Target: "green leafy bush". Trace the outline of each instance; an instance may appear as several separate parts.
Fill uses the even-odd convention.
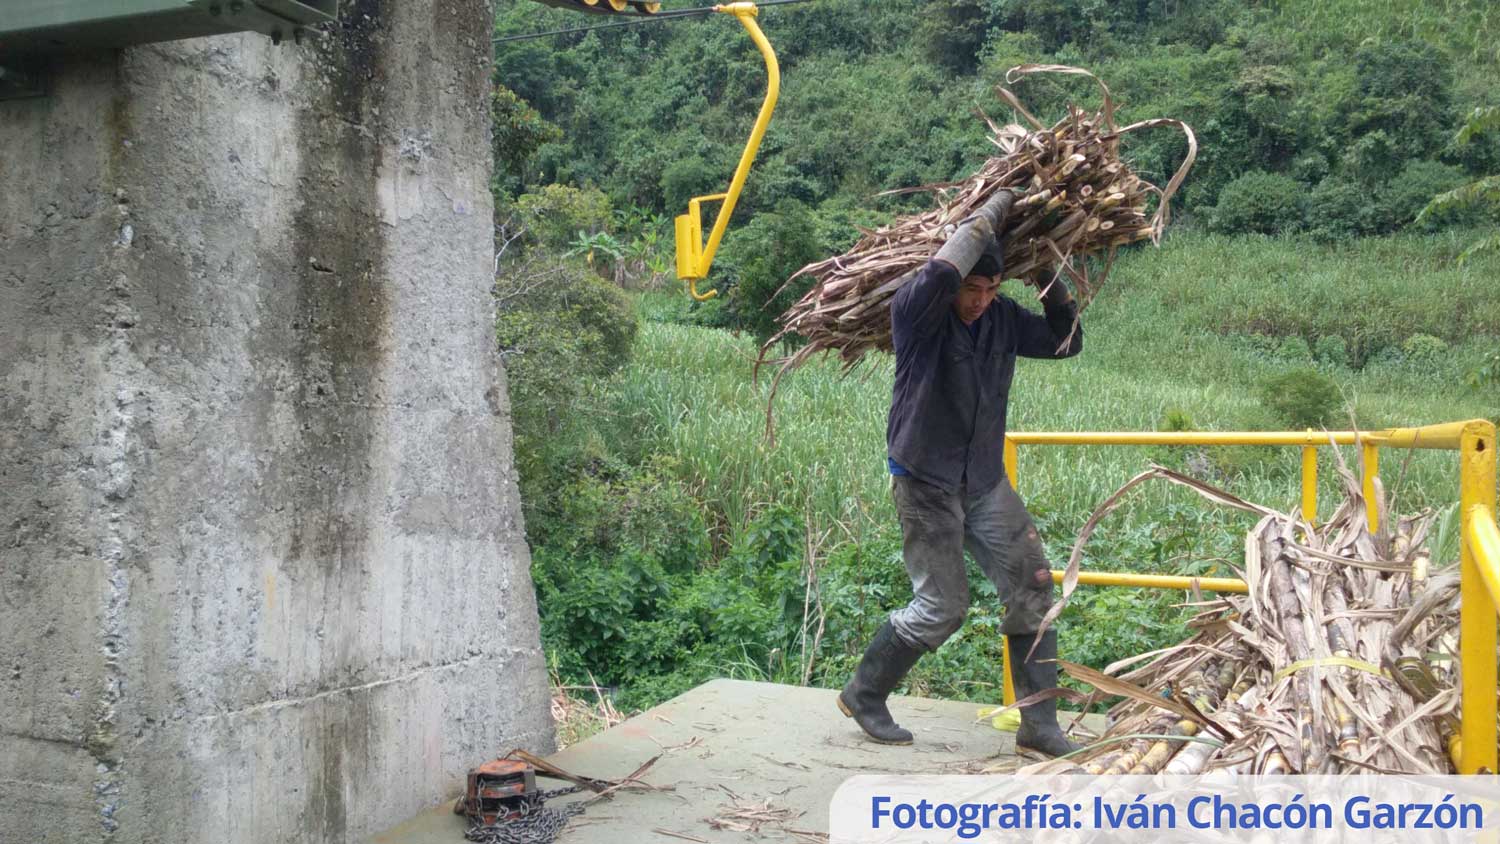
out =
[[[1282,338],[1276,349],[1275,358],[1285,363],[1304,364],[1310,363],[1314,360],[1312,350],[1307,341],[1302,336],[1293,335]]]
[[[1382,231],[1394,231],[1412,223],[1422,210],[1435,195],[1451,190],[1464,183],[1465,177],[1461,168],[1432,161],[1414,160],[1384,186],[1379,195]],[[1425,227],[1434,228],[1441,220],[1430,218],[1424,221]]]
[[[515,205],[521,219],[521,224],[529,231],[533,241],[551,250],[562,251],[579,238],[579,233],[590,234],[606,231],[611,221],[610,199],[595,187],[580,188],[559,184],[548,184],[535,193],[524,194],[517,198]]]
[[[1182,468],[1191,474],[1200,475],[1205,468],[1206,457],[1203,450],[1187,446],[1157,446],[1148,450],[1148,458],[1151,462],[1171,467]],[[1178,407],[1168,407],[1157,422],[1156,430],[1163,432],[1188,432],[1198,430],[1188,412]]]
[[[1368,163],[1384,162],[1386,169],[1366,172],[1365,179],[1376,180],[1393,171],[1406,157],[1424,158],[1442,148],[1453,119],[1454,64],[1436,45],[1418,40],[1390,39],[1371,39],[1355,48],[1354,69],[1358,98],[1348,113],[1348,129],[1355,134],[1369,132],[1370,137],[1378,136],[1381,144],[1390,152],[1371,158],[1368,150],[1365,154]]]
[[[1262,403],[1294,430],[1323,427],[1331,422],[1341,403],[1341,398],[1337,385],[1326,376],[1314,370],[1300,369],[1275,376],[1264,383],[1261,391]]]
[[[1402,341],[1400,348],[1402,354],[1406,361],[1420,364],[1434,362],[1449,350],[1449,344],[1440,338],[1425,334],[1414,334]]]
[[[529,499],[528,536],[533,546],[533,570],[546,645],[557,654],[564,674],[584,680],[590,673],[602,682],[613,683],[640,673],[667,672],[678,662],[683,644],[702,636],[702,619],[680,612],[675,619],[665,610],[682,602],[682,592],[709,557],[708,535],[700,504],[676,477],[676,470],[668,460],[657,459],[636,470],[619,467],[612,473],[573,472],[568,478],[550,477],[557,485],[544,500]]]
[[[1330,171],[1330,166],[1327,158],[1316,150],[1298,157],[1292,163],[1291,174],[1297,181],[1307,184],[1317,184],[1327,177]]]
[[[1331,368],[1344,369],[1349,366],[1349,355],[1347,345],[1343,337],[1338,335],[1323,335],[1318,338],[1314,346],[1314,354],[1318,362]]]
[[[497,301],[496,340],[508,374],[517,465],[527,501],[544,499],[554,463],[572,464],[597,458],[601,451],[588,441],[589,427],[583,417],[595,400],[600,380],[629,362],[637,327],[633,304],[619,289],[601,279],[578,260],[536,260],[505,267],[496,282]]]
[[[1475,367],[1465,373],[1465,383],[1474,389],[1492,385],[1500,384],[1500,352],[1491,352],[1483,357],[1482,361]]]
[[[778,330],[777,318],[809,289],[813,281],[810,277],[801,278],[781,289],[790,277],[805,265],[827,257],[812,210],[796,200],[785,200],[773,212],[760,214],[748,224],[738,229],[723,249],[718,269],[735,283],[731,289],[728,306],[733,326],[753,332],[763,342]]]
[[[977,67],[982,47],[985,43],[989,21],[989,4],[983,0],[933,0],[926,4],[926,13],[920,17],[915,37],[921,42],[930,61],[954,74],[970,74]]]
[[[687,211],[689,201],[696,196],[708,195],[722,190],[727,181],[728,171],[711,163],[700,156],[694,155],[671,162],[664,166],[660,179],[660,189],[667,209],[682,213]],[[704,210],[705,236],[719,205],[711,202]]]
[[[1343,177],[1331,176],[1320,181],[1309,195],[1306,210],[1306,226],[1312,237],[1325,242],[1348,239],[1373,232],[1375,225],[1375,211],[1369,190]]]
[[[1257,171],[1243,175],[1229,183],[1220,194],[1218,203],[1211,218],[1213,230],[1225,233],[1248,233],[1275,234],[1301,228],[1304,187],[1288,176]]]
[[[1157,430],[1165,432],[1182,432],[1196,430],[1188,413],[1180,408],[1172,407],[1166,410],[1158,424]]]

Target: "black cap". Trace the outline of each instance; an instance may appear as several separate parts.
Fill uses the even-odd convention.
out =
[[[1003,247],[997,238],[992,238],[985,250],[976,262],[970,273],[972,275],[982,275],[988,277],[1000,275],[1003,271],[1004,266]]]

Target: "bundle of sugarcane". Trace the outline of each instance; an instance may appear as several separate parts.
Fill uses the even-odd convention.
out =
[[[976,210],[1003,189],[1018,197],[1000,233],[1005,239],[1005,275],[1041,289],[1066,277],[1072,281],[1081,310],[1103,283],[1119,247],[1142,240],[1158,241],[1170,217],[1170,201],[1196,156],[1196,140],[1189,126],[1174,119],[1154,119],[1118,127],[1109,88],[1083,69],[1054,65],[1022,65],[1008,71],[1007,83],[1036,72],[1074,74],[1096,79],[1102,92],[1102,106],[1093,112],[1070,106],[1067,115],[1049,127],[1038,121],[1009,88],[998,87],[999,96],[1031,125],[998,125],[984,116],[1000,154],[963,182],[908,189],[934,191],[940,203],[928,212],[899,219],[865,235],[845,254],[803,267],[788,282],[807,275],[817,279],[812,289],[780,317],[781,330],[762,347],[756,366],[780,363],[771,391],[772,401],[780,379],[816,353],[836,350],[849,370],[871,349],[892,350],[888,305],[892,296]],[[1130,132],[1163,125],[1177,126],[1187,135],[1187,158],[1163,189],[1142,179],[1120,158],[1120,139]],[[768,357],[784,338],[795,333],[809,341],[792,356],[776,359]],[[1087,257],[1100,258],[1091,274]],[[1151,196],[1157,197],[1154,212],[1148,207]],[[772,424],[768,405],[768,434]]]
[[[1032,765],[1026,772],[1069,770],[1113,774],[1198,773],[1221,768],[1253,773],[1340,773],[1361,770],[1413,773],[1452,773],[1449,750],[1458,728],[1458,578],[1450,572],[1429,573],[1430,558],[1424,543],[1434,519],[1431,513],[1396,519],[1376,533],[1369,532],[1359,483],[1340,460],[1339,473],[1347,495],[1330,522],[1315,529],[1295,517],[1252,504],[1158,466],[1125,486],[1156,476],[1187,485],[1216,502],[1260,514],[1261,520],[1247,537],[1243,577],[1250,591],[1197,603],[1202,611],[1189,623],[1194,635],[1176,646],[1117,662],[1102,672],[1060,661],[1065,671],[1096,689],[1089,701],[1116,695],[1125,698],[1108,712],[1111,725],[1101,738],[1073,757]],[[1117,504],[1123,489],[1089,520],[1064,580],[1065,599],[1076,579],[1081,546],[1100,518]]]

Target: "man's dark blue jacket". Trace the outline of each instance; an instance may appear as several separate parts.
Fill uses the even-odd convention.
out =
[[[1016,355],[1035,358],[1063,358],[1077,354],[1083,346],[1081,325],[1062,349],[1077,316],[1076,304],[1049,296],[1041,317],[1007,298],[999,295],[972,327],[964,325],[953,308],[962,280],[957,270],[946,262],[930,260],[914,279],[901,287],[891,301],[891,318],[896,370],[887,434],[889,457],[913,477],[953,493],[964,483],[969,494],[985,493],[1004,477],[1003,452],[1008,396]]]

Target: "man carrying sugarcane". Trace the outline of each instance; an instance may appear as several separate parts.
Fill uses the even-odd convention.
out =
[[[892,299],[891,314],[896,370],[888,427],[888,464],[903,537],[903,556],[915,597],[882,625],[838,701],[839,708],[878,743],[911,744],[913,734],[895,724],[885,701],[923,653],[937,648],[961,627],[970,604],[964,550],[972,554],[1006,606],[1002,630],[1009,644],[1011,676],[1019,699],[1057,686],[1057,632],[1050,628],[1038,639],[1036,631],[1054,600],[1050,566],[1031,517],[1005,477],[1003,451],[1008,395],[1016,357],[1063,358],[1078,354],[1083,343],[1076,306],[1061,279],[1053,282],[1043,294],[1043,317],[996,293],[1003,278],[1003,249],[993,232],[1002,227],[1010,197],[985,206],[991,217],[967,221]],[[1057,724],[1055,697],[1023,707],[1016,745],[1056,756],[1076,750]]]

